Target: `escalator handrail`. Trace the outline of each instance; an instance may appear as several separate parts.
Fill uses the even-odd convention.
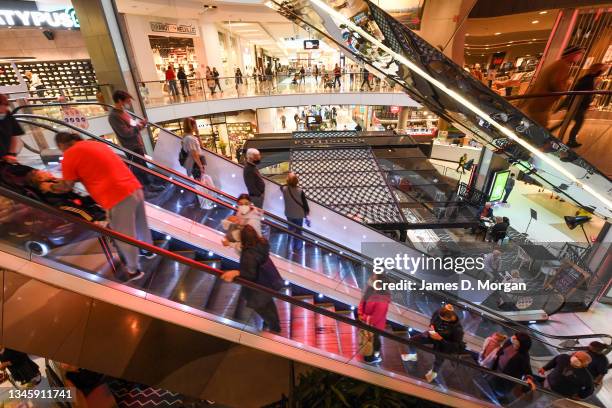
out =
[[[596,334],[564,335],[562,336],[545,333],[520,323],[518,323],[499,313],[491,309],[483,309],[477,304],[446,291],[436,291],[437,295],[451,302],[472,313],[479,315],[487,314],[494,317],[496,323],[512,331],[516,331],[517,326],[528,332],[535,333],[544,338],[552,338],[558,340],[598,338],[600,339],[607,338],[612,346],[612,336],[607,334]],[[222,205],[229,207],[229,205],[192,187],[177,180],[169,178],[137,163],[135,163],[123,158],[125,162],[167,182]],[[28,115],[28,117],[36,116],[36,119],[42,119],[57,123],[70,128],[78,132],[83,133],[97,140],[105,142],[113,147],[137,156],[130,151],[68,123],[55,119],[43,117],[39,117],[35,115]],[[557,350],[564,350],[571,351],[584,349],[581,347],[569,347],[551,344],[539,338],[536,340]],[[25,114],[18,117],[18,121],[45,128],[51,131],[57,131],[53,127],[35,122],[31,122],[24,118]],[[403,279],[410,279],[419,283],[422,281],[410,274],[407,275],[391,271],[390,274],[397,275]],[[264,219],[265,223],[283,231],[289,234],[296,235],[296,233],[278,225],[271,224]],[[330,251],[334,252],[336,255],[356,261],[356,259],[350,257],[343,252],[331,248]],[[365,259],[367,264],[372,264],[372,260],[363,254],[359,254],[357,261],[362,263]],[[191,182],[192,180],[177,172],[182,178]],[[314,246],[320,243],[309,240]],[[166,168],[151,162],[156,166],[162,168]],[[304,238],[297,235],[300,240]],[[326,238],[322,238],[327,242]]]
[[[245,279],[239,276],[232,281],[242,286],[260,292],[298,307],[303,308],[351,326],[374,333],[395,342],[416,348],[435,355],[439,355],[448,360],[465,365],[482,373],[500,378],[522,386],[530,386],[527,382],[481,366],[474,362],[462,359],[452,354],[442,353],[405,338],[367,324],[357,319],[353,319],[301,300]],[[121,241],[144,250],[152,252],[162,257],[220,278],[224,271],[145,242],[140,241],[132,237],[94,223],[89,222],[84,219],[65,212],[59,209],[28,197],[23,196],[5,187],[0,185],[0,194],[13,200],[63,219],[108,238]],[[554,392],[546,389],[538,388],[539,391],[556,396]],[[101,280],[96,282],[102,284]]]
[[[604,95],[608,95],[612,94],[612,90],[591,90],[589,91],[569,91],[557,92],[541,93],[525,94],[519,95],[505,96],[504,99],[508,100],[512,100],[525,99],[546,97],[559,96],[584,96],[601,94]]]

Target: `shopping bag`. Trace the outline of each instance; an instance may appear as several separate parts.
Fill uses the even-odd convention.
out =
[[[206,174],[201,174],[200,181],[204,186],[199,185],[195,187],[199,191],[210,195],[210,190],[207,189],[203,186],[209,187],[214,188],[215,186],[211,177]],[[211,209],[215,207],[214,202],[198,194],[199,203],[202,209]]]
[[[373,340],[373,333],[369,331],[363,329],[359,329],[358,335],[359,345],[360,354],[364,356],[370,356],[374,353]]]

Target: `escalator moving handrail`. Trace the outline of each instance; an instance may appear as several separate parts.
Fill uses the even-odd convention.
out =
[[[494,317],[496,323],[512,331],[516,331],[518,326],[529,332],[535,333],[543,337],[559,340],[595,338],[608,338],[612,345],[612,336],[605,334],[583,334],[570,336],[566,335],[562,336],[545,333],[525,325],[518,323],[499,313],[490,309],[483,309],[477,304],[446,291],[434,291],[441,297],[470,312],[481,316],[485,313]],[[31,122],[24,118],[31,118],[47,120],[67,127],[110,145],[115,148],[141,158],[145,158],[135,154],[128,150],[105,139],[92,134],[71,124],[55,119],[32,115],[17,115],[18,121],[45,128],[51,131],[57,131],[50,126],[35,122]],[[131,161],[123,159],[130,164],[165,181],[227,207],[228,204],[178,181],[167,177]],[[358,259],[352,258],[342,251],[331,249],[336,255],[362,263],[366,263],[358,258],[365,259],[371,265],[372,259],[347,248],[351,253],[356,253]],[[542,343],[559,350],[582,350],[582,347],[568,347],[551,344],[538,338],[537,340]],[[408,275],[390,272],[404,279],[410,279],[420,284],[421,280],[408,273]],[[264,219],[265,223],[292,235],[297,234],[283,227],[271,224]],[[190,182],[194,181],[171,169],[167,170]],[[163,169],[167,168],[149,160],[146,160],[154,165]],[[320,245],[309,239],[310,244]],[[226,197],[233,198],[226,194],[220,194]],[[330,241],[325,238],[321,237],[326,242]],[[342,246],[333,242],[332,245]],[[303,236],[297,238],[306,240]],[[310,233],[307,229],[303,232]]]
[[[519,95],[505,96],[504,99],[508,100],[512,100],[525,99],[546,97],[559,96],[582,96],[595,95],[599,94],[606,95],[612,94],[612,90],[592,90],[590,91],[571,91],[555,92],[543,93],[525,94]]]
[[[464,360],[452,354],[441,353],[416,342],[369,325],[357,319],[353,319],[282,293],[245,279],[238,276],[232,281],[244,287],[263,293],[293,305],[333,319],[341,322],[378,335],[399,343],[416,348],[435,355],[440,355],[445,359],[464,365],[482,373],[495,376],[522,386],[529,386],[528,382],[488,369],[470,361]],[[155,253],[159,256],[218,277],[222,275],[224,271],[177,254],[162,248],[141,241],[113,230],[88,221],[28,197],[23,196],[7,188],[0,186],[0,194],[13,200],[71,222],[108,238],[121,241],[137,247],[141,249]],[[556,396],[554,392],[546,389],[538,388],[539,391]]]

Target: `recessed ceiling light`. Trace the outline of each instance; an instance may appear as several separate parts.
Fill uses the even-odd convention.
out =
[[[470,36],[470,34],[468,33],[466,33],[465,36]]]
[[[531,20],[533,21],[530,23],[535,24],[539,23],[539,20]]]
[[[533,38],[532,41],[536,41],[538,39]]]
[[[493,34],[496,35],[496,36],[501,34],[501,32],[497,32]]]
[[[538,13],[541,15],[543,15],[548,13],[548,11],[542,11]]]

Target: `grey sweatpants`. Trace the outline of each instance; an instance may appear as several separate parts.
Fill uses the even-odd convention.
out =
[[[152,239],[145,212],[144,197],[142,189],[139,189],[134,192],[109,210],[110,225],[113,230],[152,245]],[[127,267],[130,272],[134,272],[140,268],[139,261],[139,247],[117,240],[115,240],[117,247],[125,261]]]

